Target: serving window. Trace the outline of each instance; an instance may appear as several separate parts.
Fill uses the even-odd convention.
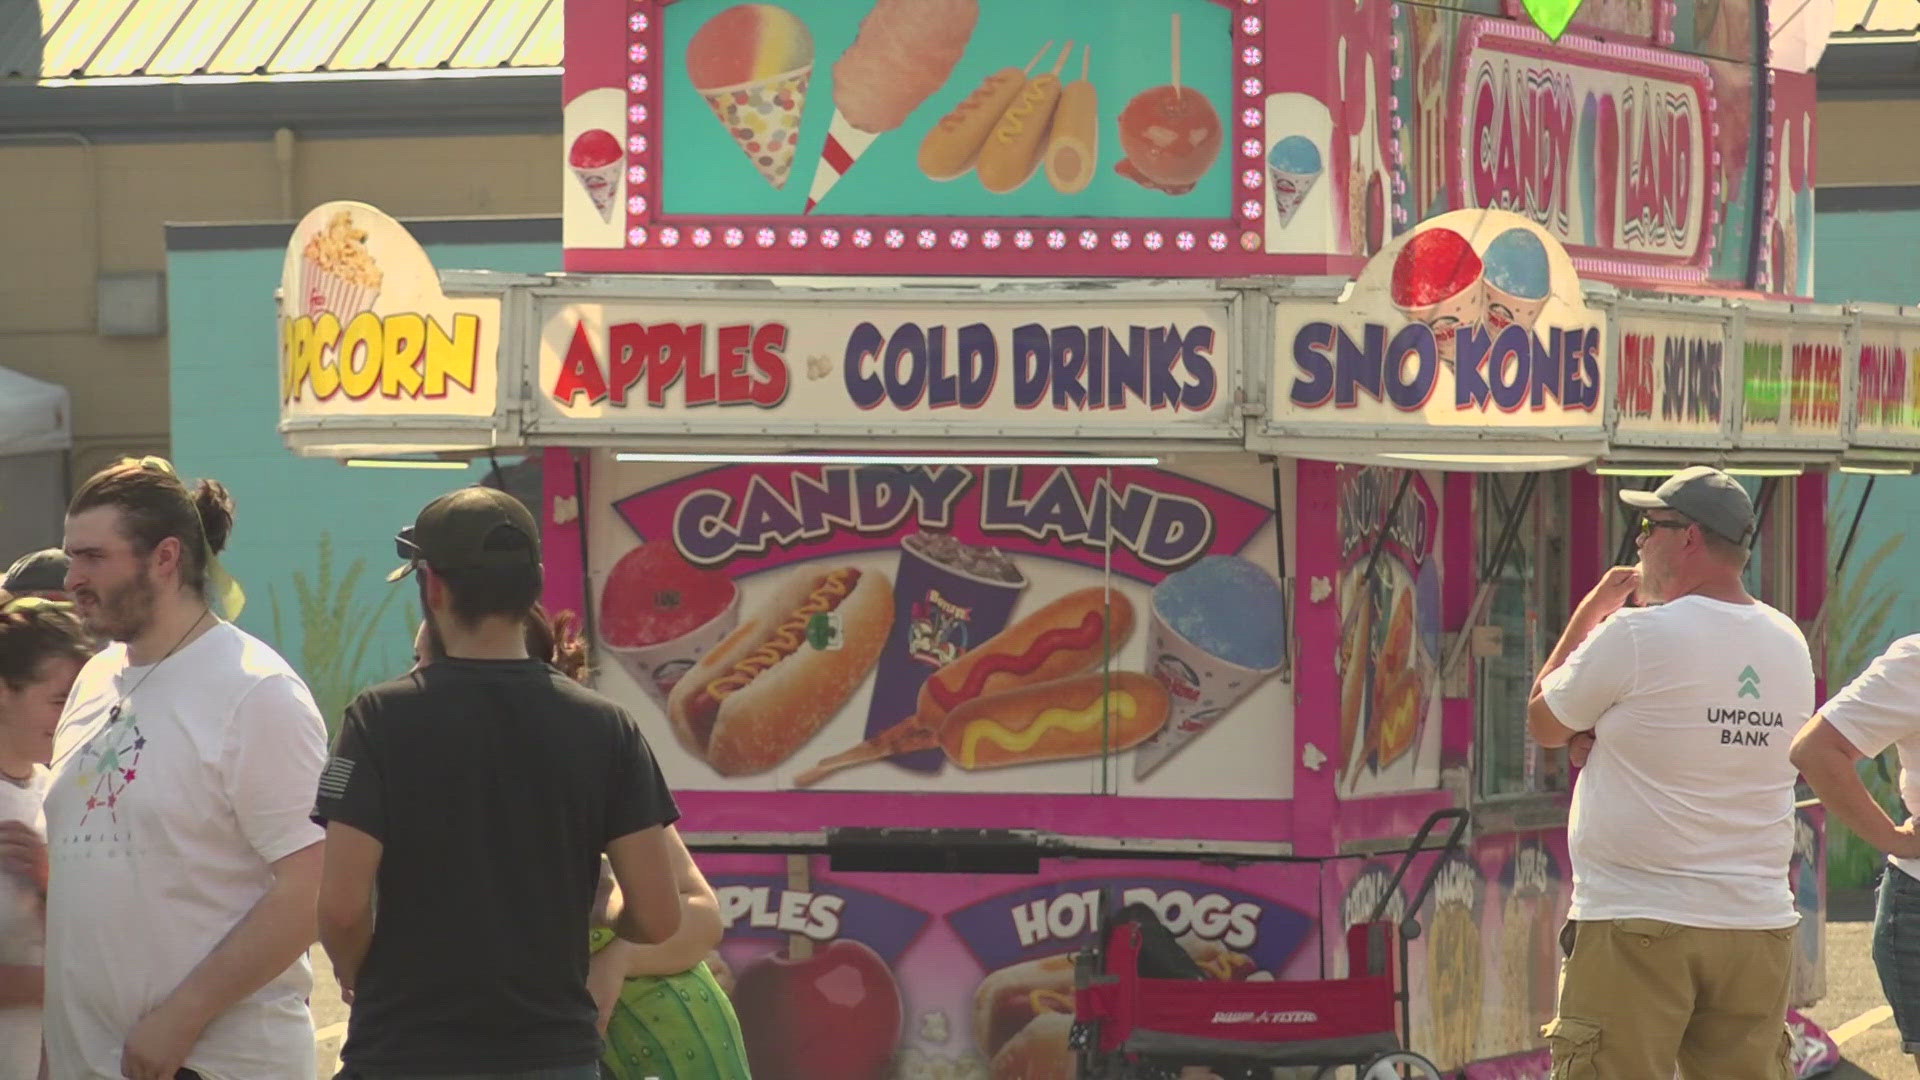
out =
[[[1527,732],[1526,711],[1536,673],[1564,628],[1569,607],[1567,541],[1571,506],[1568,473],[1490,474],[1477,477],[1475,492],[1475,549],[1484,596],[1475,634],[1476,794],[1484,800],[1566,790],[1568,777],[1565,755],[1540,748]]]

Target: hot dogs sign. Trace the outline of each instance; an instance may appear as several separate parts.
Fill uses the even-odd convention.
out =
[[[1587,307],[1571,262],[1557,240],[1528,219],[1505,211],[1475,210],[1439,214],[1394,240],[1361,271],[1343,301],[1324,304],[1289,303],[1275,308],[1274,431],[1306,431],[1329,424],[1445,429],[1496,429],[1506,435],[1530,429],[1598,428],[1601,419],[1604,325],[1602,314]]]
[[[1215,466],[1195,476],[1138,468],[764,465],[691,472],[627,465],[595,473],[596,498],[612,504],[591,546],[603,562],[592,567],[605,688],[641,717],[668,768],[688,786],[894,790],[1086,792],[1089,760],[1126,755],[1128,783],[1144,792],[1217,797],[1274,797],[1288,781],[1266,766],[1290,737],[1290,696],[1276,678],[1287,656],[1270,472],[1255,466]]]

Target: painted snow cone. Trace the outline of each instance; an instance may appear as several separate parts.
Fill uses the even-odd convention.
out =
[[[776,190],[783,189],[790,174],[814,62],[814,42],[806,25],[790,11],[772,4],[752,3],[726,8],[703,24],[688,44],[685,64],[690,81],[763,178]]]
[[[1285,228],[1324,170],[1321,152],[1309,138],[1294,134],[1276,142],[1267,155],[1268,172],[1273,187],[1275,208],[1279,224]]]
[[[1546,305],[1551,289],[1551,276],[1546,248],[1538,236],[1530,230],[1516,227],[1500,233],[1488,245],[1483,258],[1487,322],[1496,330],[1516,323],[1530,331]]]
[[[737,625],[740,604],[739,589],[722,571],[696,567],[684,560],[670,540],[653,540],[623,555],[609,574],[600,598],[599,634],[605,646],[638,685],[664,708],[674,684]]]
[[[1239,556],[1211,555],[1165,579],[1153,589],[1147,653],[1155,676],[1168,691],[1172,706],[1166,725],[1136,751],[1134,779],[1143,779],[1207,729],[1282,665],[1286,656],[1283,600],[1278,582],[1266,570]]]
[[[1391,290],[1393,302],[1408,318],[1431,326],[1439,359],[1450,364],[1455,360],[1457,331],[1480,324],[1487,313],[1482,261],[1469,242],[1457,232],[1443,227],[1432,227],[1409,236],[1396,257],[1392,271]]]
[[[877,0],[863,20],[855,40],[833,66],[832,77],[835,111],[814,176],[804,211],[810,213],[880,135],[898,128],[916,108],[945,84],[969,42],[979,16],[978,0]]]
[[[618,195],[621,172],[624,166],[624,154],[616,137],[604,129],[590,129],[576,138],[569,151],[569,166],[605,222],[610,220]]]

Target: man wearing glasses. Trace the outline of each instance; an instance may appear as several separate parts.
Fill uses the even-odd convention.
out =
[[[1738,482],[1720,470],[1698,466],[1679,471],[1654,492],[1622,491],[1621,500],[1642,512],[1638,567],[1613,567],[1581,602],[1539,676],[1529,706],[1529,730],[1543,747],[1590,740],[1590,757],[1575,786],[1568,832],[1574,881],[1557,1018],[1546,1027],[1557,1074],[1638,1077],[1681,1075],[1686,1080],[1785,1080],[1790,1076],[1785,1018],[1794,928],[1798,920],[1788,882],[1796,769],[1789,759],[1790,740],[1814,709],[1814,679],[1808,645],[1792,619],[1746,593],[1742,579],[1755,522],[1752,501]],[[1621,611],[1635,591],[1648,606]]]

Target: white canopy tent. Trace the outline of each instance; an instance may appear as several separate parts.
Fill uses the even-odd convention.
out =
[[[69,392],[63,387],[31,378],[0,366],[0,457],[51,452],[63,452],[71,447]]]
[[[71,446],[70,394],[64,387],[44,382],[0,366],[0,572],[22,553],[60,544],[67,493],[68,452]]]

